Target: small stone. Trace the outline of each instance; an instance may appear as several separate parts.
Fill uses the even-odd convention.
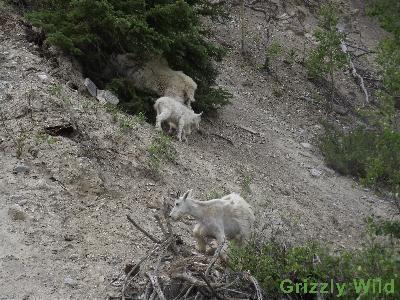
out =
[[[74,236],[70,234],[66,234],[65,236],[64,234],[64,240],[67,241],[73,241],[74,240]]]
[[[323,173],[319,170],[313,168],[313,169],[310,170],[311,175],[314,177],[320,177],[322,174]]]
[[[96,97],[97,95],[97,90],[98,90],[96,85],[88,78],[86,78],[84,82],[84,84],[91,96]]]
[[[66,277],[65,279],[64,277],[64,284],[68,285],[72,287],[76,286],[77,284],[75,280],[70,277]]]
[[[48,81],[49,79],[47,75],[45,74],[38,74],[38,76],[41,82],[43,82],[43,83]]]
[[[301,143],[301,145],[303,148],[310,149],[311,148],[311,144],[307,143]]]
[[[20,166],[16,166],[13,170],[14,175],[15,174],[22,173],[28,173],[30,170],[30,168],[24,165],[18,165]]]
[[[70,257],[70,260],[75,261],[79,259],[79,255],[77,254],[74,254],[70,255],[69,259]]]
[[[13,204],[8,210],[8,214],[13,221],[23,221],[29,219],[33,218],[27,214],[22,208],[20,205],[16,204]]]
[[[115,105],[119,103],[119,99],[111,92],[106,90],[97,90],[97,98],[101,104],[103,104],[110,103]]]

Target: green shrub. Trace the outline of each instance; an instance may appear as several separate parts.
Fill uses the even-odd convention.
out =
[[[147,151],[149,155],[149,164],[150,168],[155,170],[159,168],[162,162],[165,161],[176,162],[177,153],[172,144],[171,138],[163,133],[160,133],[154,137],[151,144],[148,146]]]
[[[372,243],[362,250],[350,251],[345,251],[335,254],[330,253],[328,249],[315,242],[310,242],[305,245],[287,248],[276,242],[270,242],[260,243],[254,240],[245,247],[241,248],[230,246],[230,264],[235,271],[249,271],[259,282],[267,298],[274,299],[285,299],[288,295],[284,290],[289,290],[287,285],[308,282],[309,288],[311,283],[330,283],[331,279],[335,283],[354,283],[354,279],[372,280],[379,278],[385,283],[394,280],[394,294],[379,293],[374,294],[372,288],[360,299],[400,299],[400,270],[399,249],[393,246],[387,246],[382,244]],[[356,299],[359,294],[353,284],[346,286],[345,294],[341,295],[341,299]],[[302,290],[296,294],[294,289],[289,295],[294,299],[316,299],[316,293],[306,293]],[[332,294],[329,289],[326,294],[321,295],[326,299],[336,299],[339,291],[335,288]]]
[[[372,217],[368,217],[370,218],[367,218],[367,223],[369,231],[373,234],[377,236],[389,236],[392,238],[400,239],[400,220],[387,220],[377,219]]]
[[[271,70],[271,62],[277,58],[282,52],[283,50],[283,48],[276,40],[272,41],[270,45],[266,48],[265,53],[265,60],[263,68],[267,70],[270,74]]]
[[[27,13],[27,19],[35,25],[43,28],[47,36],[46,43],[54,44],[75,57],[82,63],[85,76],[90,77],[101,88],[110,83],[118,93],[124,95],[124,105],[129,106],[127,102],[131,102],[129,110],[135,113],[142,112],[151,113],[153,97],[146,92],[142,95],[131,85],[117,76],[105,75],[104,71],[113,55],[128,53],[137,61],[143,63],[155,55],[161,55],[165,57],[172,68],[184,71],[188,75],[192,77],[199,85],[196,97],[198,107],[205,111],[214,109],[229,102],[230,95],[222,89],[214,87],[218,73],[213,61],[219,61],[223,56],[224,50],[209,42],[205,35],[205,31],[201,29],[200,15],[210,15],[211,17],[224,16],[221,6],[213,5],[203,0],[130,0],[44,0],[36,3],[35,9]]]
[[[336,71],[344,67],[347,62],[347,57],[341,48],[341,41],[344,40],[344,35],[337,30],[337,26],[339,19],[337,8],[331,4],[327,4],[322,6],[318,13],[319,17],[319,28],[315,31],[314,35],[318,43],[317,48],[313,50],[306,62],[306,66],[309,74],[312,78],[321,78],[328,76],[330,83],[331,102],[333,99],[335,86],[334,81],[334,75]]]
[[[361,178],[362,182],[373,187],[384,187],[390,189],[397,198],[400,191],[400,133],[394,131],[389,129],[383,129],[383,131],[368,131],[362,128],[359,128],[347,133],[340,131],[329,125],[325,124],[325,132],[320,139],[320,147],[329,166],[343,174],[349,174]]]

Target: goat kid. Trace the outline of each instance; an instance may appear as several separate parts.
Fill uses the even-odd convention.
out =
[[[251,206],[238,194],[232,193],[221,198],[207,201],[199,201],[192,198],[192,190],[188,190],[183,196],[176,200],[170,215],[175,221],[185,215],[190,215],[196,219],[197,223],[193,230],[193,235],[197,243],[199,252],[200,251],[205,253],[208,239],[216,239],[219,245],[227,240],[234,240],[239,246],[249,239],[255,218]],[[225,248],[221,254],[221,258],[226,259]]]
[[[182,136],[187,142],[186,134],[190,134],[193,126],[199,131],[201,118],[202,113],[197,114],[191,109],[185,106],[185,105],[171,97],[161,97],[155,102],[154,107],[157,113],[156,120],[156,130],[162,130],[161,124],[168,121],[170,133],[173,128],[177,128],[177,139],[182,142]]]

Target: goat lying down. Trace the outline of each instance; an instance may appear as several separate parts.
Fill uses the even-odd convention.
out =
[[[162,130],[161,124],[164,122],[169,122],[170,132],[172,128],[177,128],[177,137],[180,142],[182,140],[182,136],[186,141],[186,134],[190,134],[193,125],[198,131],[202,113],[196,114],[194,111],[175,99],[171,97],[161,97],[155,102],[154,107],[157,113],[156,120],[156,129]]]
[[[191,215],[196,219],[197,223],[193,230],[193,235],[197,243],[199,251],[205,253],[208,239],[216,239],[219,245],[226,240],[234,240],[238,245],[242,245],[249,238],[255,218],[251,206],[238,194],[232,193],[221,198],[207,201],[199,201],[192,198],[192,190],[188,190],[183,196],[176,200],[170,215],[175,221],[185,215]],[[222,258],[226,259],[226,254],[221,252]]]

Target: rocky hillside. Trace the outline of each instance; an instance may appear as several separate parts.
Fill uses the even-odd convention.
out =
[[[245,10],[246,55],[240,53],[239,7],[230,7],[232,20],[217,26],[204,19],[213,31],[213,39],[230,50],[221,65],[219,83],[234,95],[232,104],[220,110],[218,116],[203,119],[201,132],[190,136],[188,144],[173,141],[172,146],[176,152],[173,159],[164,161],[156,170],[149,167],[149,145],[156,143],[154,126],[104,106],[69,83],[81,75],[68,59],[57,54],[43,54],[34,43],[28,42],[21,17],[9,8],[0,8],[0,182],[0,299],[100,299],[118,295],[120,289],[110,284],[131,259],[143,254],[152,244],[125,220],[128,213],[148,231],[157,234],[152,215],[160,209],[163,199],[168,199],[179,190],[193,189],[199,200],[229,191],[243,192],[257,213],[257,221],[264,230],[265,238],[274,237],[292,244],[311,239],[319,240],[335,249],[361,247],[363,240],[364,218],[372,214],[389,218],[397,212],[394,205],[359,185],[350,178],[343,177],[326,167],[317,146],[316,136],[323,130],[319,120],[325,115],[316,86],[309,81],[301,61],[314,44],[312,34],[317,22],[311,8],[295,5],[297,1],[291,1],[285,6],[279,5],[279,18],[273,26],[267,26],[264,13],[249,9]],[[342,1],[350,37],[360,47],[373,49],[384,32],[362,13],[361,1]],[[363,102],[363,94],[349,73],[337,78],[341,98],[356,105]],[[283,46],[283,51],[273,63],[274,75],[269,75],[260,68],[264,61],[268,29],[272,38]],[[374,77],[373,57],[363,56],[358,66],[366,76]],[[179,232],[187,243],[193,243],[190,237],[192,221],[176,223]],[[348,107],[338,105],[332,118],[339,124],[345,123]],[[296,56],[293,62],[285,62],[291,49],[295,49]],[[372,89],[375,81],[367,81],[367,88]]]

